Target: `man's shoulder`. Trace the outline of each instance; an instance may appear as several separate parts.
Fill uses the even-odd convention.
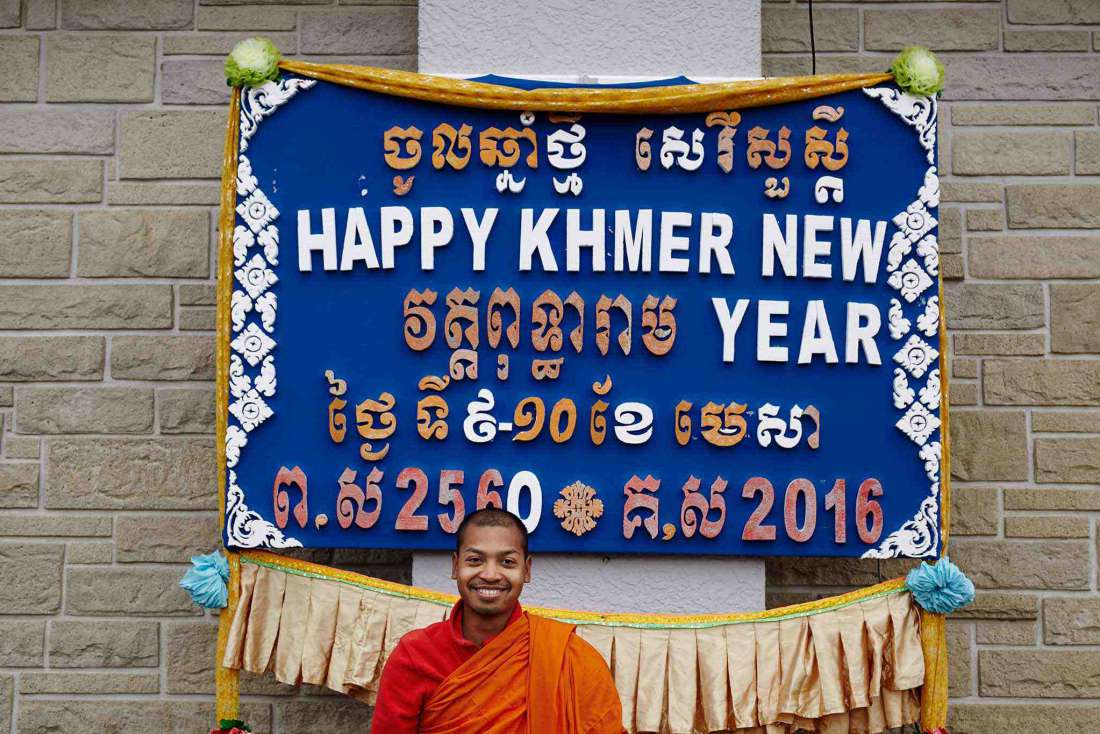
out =
[[[443,620],[418,629],[414,629],[408,632],[399,640],[397,648],[405,652],[413,653],[420,649],[437,645],[441,638],[445,638],[450,635],[449,621]]]

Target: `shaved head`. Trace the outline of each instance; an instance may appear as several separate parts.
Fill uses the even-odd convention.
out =
[[[471,526],[480,527],[506,527],[514,529],[521,540],[521,545],[525,558],[528,554],[528,531],[520,519],[515,515],[506,511],[489,507],[479,510],[466,516],[461,523],[456,534],[456,553],[461,550],[467,528]]]

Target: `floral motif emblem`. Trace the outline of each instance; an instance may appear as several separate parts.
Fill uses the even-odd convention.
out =
[[[912,440],[919,445],[923,445],[940,424],[939,419],[930,413],[922,403],[914,401],[910,406],[908,410],[902,418],[897,421],[896,426],[901,430]]]
[[[229,405],[229,410],[238,420],[246,432],[250,432],[257,426],[272,415],[272,410],[262,398],[256,389],[251,389],[242,394],[240,398]]]
[[[275,342],[269,337],[254,323],[249,323],[231,343],[232,348],[243,357],[251,366],[255,366],[261,362],[275,346]]]
[[[278,216],[279,212],[268,199],[261,190],[256,189],[250,196],[238,205],[236,211],[245,221],[253,232],[257,233],[271,222]]]
[[[926,342],[918,336],[914,334],[894,356],[894,360],[906,370],[915,378],[921,378],[928,370],[939,355],[937,350],[933,348]]]
[[[912,303],[926,290],[932,285],[932,280],[918,264],[915,260],[909,259],[901,269],[891,273],[888,279],[888,283],[899,292],[907,302]]]
[[[251,298],[256,299],[278,280],[274,272],[270,269],[262,256],[257,253],[241,268],[235,272],[237,279]]]
[[[578,481],[561,490],[562,498],[555,501],[553,508],[554,515],[562,521],[561,527],[577,536],[582,536],[596,527],[596,519],[602,516],[604,509],[603,502],[597,498],[595,489]]]

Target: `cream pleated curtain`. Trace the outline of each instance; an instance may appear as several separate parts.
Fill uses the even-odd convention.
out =
[[[611,668],[623,706],[623,724],[630,733],[690,734],[731,731],[740,734],[786,734],[804,730],[826,734],[875,734],[918,721],[924,674],[919,612],[901,583],[891,582],[844,597],[752,615],[689,618],[591,614],[561,610],[528,609],[532,612],[577,624],[577,632],[600,652]],[[454,598],[264,553],[242,555],[240,595],[222,662],[226,668],[273,674],[281,683],[320,685],[372,702],[385,661],[405,632],[446,618]]]

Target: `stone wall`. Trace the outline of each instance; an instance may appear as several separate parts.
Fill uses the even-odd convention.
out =
[[[263,32],[290,55],[407,68],[415,64],[417,21],[412,5],[293,0],[270,6],[237,0],[0,0],[0,424],[0,732],[105,734],[132,729],[201,732],[212,720],[214,617],[200,615],[176,586],[189,555],[217,545],[213,473],[213,240],[226,98],[221,61],[236,38]],[[1089,731],[1100,713],[1100,603],[1096,567],[1100,474],[1100,184],[1100,53],[1100,1],[1005,0],[1001,2],[882,3],[820,2],[815,9],[819,71],[883,69],[900,45],[917,41],[940,51],[950,78],[941,118],[944,203],[941,240],[951,334],[955,493],[953,554],[982,588],[976,604],[951,624],[953,734],[1038,730]],[[249,676],[244,683],[245,714],[261,733],[296,734],[323,729],[365,730],[367,708],[317,690],[297,691]],[[822,596],[898,574],[906,564],[769,560],[770,603]],[[806,5],[766,2],[762,7],[766,74],[809,72]],[[408,559],[398,553],[315,553],[314,558],[399,580],[408,579]]]

